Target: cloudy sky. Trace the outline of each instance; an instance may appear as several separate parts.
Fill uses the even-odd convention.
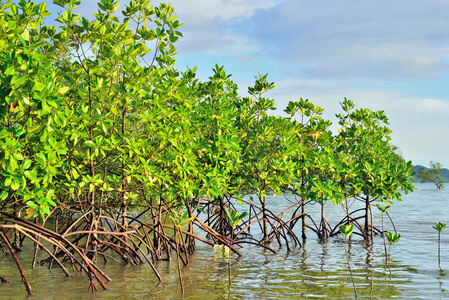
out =
[[[268,96],[276,99],[280,115],[289,101],[295,101],[302,97],[325,108],[325,117],[337,123],[334,115],[340,112],[339,103],[346,97],[354,101],[358,107],[365,107],[377,110],[385,110],[393,130],[392,142],[400,148],[404,157],[416,164],[428,165],[430,160],[440,162],[449,169],[449,0],[408,1],[364,0],[310,1],[296,0],[170,0],[184,26],[180,29],[184,36],[177,44],[179,69],[197,66],[200,78],[207,79],[216,63],[225,67],[239,85],[241,94],[245,94],[247,86],[253,83],[255,74],[268,73],[276,87]],[[96,1],[84,1],[78,10],[82,15],[95,13]],[[48,4],[49,11],[55,11],[55,7]],[[161,1],[151,1],[155,5]]]

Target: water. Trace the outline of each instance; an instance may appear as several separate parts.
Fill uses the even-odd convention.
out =
[[[32,297],[27,296],[13,260],[8,256],[0,254],[0,273],[14,283],[0,283],[0,299],[139,299],[314,299],[321,298],[342,299],[355,298],[346,260],[343,237],[334,237],[323,243],[314,237],[312,232],[308,232],[309,237],[302,248],[296,246],[289,253],[285,246],[280,247],[275,243],[271,245],[277,254],[246,244],[242,252],[245,256],[231,261],[232,286],[228,287],[228,262],[214,255],[212,247],[197,242],[197,250],[188,267],[181,268],[185,294],[181,295],[176,261],[161,261],[156,266],[164,279],[160,285],[149,265],[133,266],[122,266],[112,261],[99,266],[114,280],[106,284],[109,290],[99,290],[93,294],[87,291],[88,281],[85,275],[74,272],[74,276],[67,277],[56,267],[49,271],[44,265],[31,269],[32,244],[28,244],[19,255],[23,267],[34,293]],[[348,245],[351,266],[355,280],[359,299],[449,299],[449,247],[447,231],[443,231],[441,242],[441,271],[438,267],[437,244],[438,233],[432,228],[434,221],[449,222],[449,189],[437,190],[434,184],[416,184],[418,190],[403,197],[403,202],[393,204],[389,211],[401,236],[400,241],[391,247],[390,273],[386,264],[382,237],[376,237],[373,244],[364,241],[355,235]],[[344,214],[340,207],[325,206],[329,222],[334,226]],[[268,199],[278,212],[289,205],[282,197]],[[375,208],[376,225],[380,226],[380,213]],[[319,212],[319,206],[308,208],[313,214]],[[393,231],[392,226],[385,220],[385,229]],[[296,232],[300,234],[298,225]]]

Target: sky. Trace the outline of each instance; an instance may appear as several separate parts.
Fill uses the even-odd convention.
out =
[[[176,43],[178,69],[197,66],[199,78],[205,80],[213,74],[212,69],[214,65],[225,66],[226,71],[239,86],[241,95],[246,95],[247,86],[254,84],[254,75],[268,73],[269,80],[275,82],[275,89],[269,92],[267,97],[276,99],[278,110],[274,113],[281,115],[289,101],[298,101],[301,97],[319,105],[325,109],[324,117],[337,124],[336,114],[341,112],[340,103],[346,97],[354,101],[357,108],[369,108],[375,110],[384,110],[390,121],[392,143],[400,148],[404,158],[416,164],[428,166],[430,160],[441,162],[444,167],[449,168],[449,0],[408,1],[328,0],[171,0],[182,26],[183,38]],[[83,1],[77,11],[86,17],[96,13],[98,1]],[[49,11],[54,12],[60,9],[47,1]],[[122,9],[128,1],[120,1]],[[162,1],[151,1],[155,6]]]

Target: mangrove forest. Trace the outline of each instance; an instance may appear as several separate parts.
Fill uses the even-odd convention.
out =
[[[82,16],[75,13],[79,0],[53,0],[62,10],[52,17],[42,2],[0,0],[0,249],[14,259],[28,295],[34,293],[25,274],[38,264],[61,269],[66,276],[78,271],[86,276],[86,287],[93,292],[98,288],[107,289],[108,275],[103,272],[100,263],[113,258],[130,265],[149,264],[154,272],[154,282],[163,281],[155,262],[167,259],[176,263],[182,289],[182,268],[188,264],[198,242],[225,247],[231,256],[241,256],[244,244],[255,244],[275,253],[272,245],[279,244],[289,249],[301,246],[312,232],[315,238],[326,239],[341,233],[341,226],[352,226],[354,233],[368,240],[384,232],[381,224],[374,224],[373,209],[382,208],[401,200],[401,194],[413,191],[412,164],[397,154],[390,138],[391,131],[385,112],[357,107],[350,99],[340,99],[341,110],[336,116],[339,130],[331,130],[332,122],[323,118],[323,107],[299,97],[277,112],[275,100],[267,97],[274,86],[266,74],[258,74],[253,85],[244,94],[222,66],[213,65],[213,75],[207,80],[197,79],[196,68],[177,69],[175,44],[182,36],[180,23],[171,4],[150,5],[150,1],[134,0],[125,5],[116,0],[100,0],[97,12],[92,16]],[[22,265],[17,255],[25,241],[34,244],[32,266]],[[327,221],[325,203],[342,206],[341,222],[334,224]],[[289,208],[280,214],[273,213],[265,197],[276,194],[278,201],[290,202]],[[309,205],[320,205],[321,216],[314,219],[308,212]],[[44,25],[49,16],[56,20],[57,26]],[[363,208],[350,209],[353,201],[363,204]],[[2,281],[8,281],[4,274],[0,274]]]

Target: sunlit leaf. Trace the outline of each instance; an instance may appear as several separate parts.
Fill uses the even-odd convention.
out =
[[[29,207],[26,209],[26,213],[25,218],[28,219],[29,219],[35,216],[36,210],[36,208],[34,207]]]

